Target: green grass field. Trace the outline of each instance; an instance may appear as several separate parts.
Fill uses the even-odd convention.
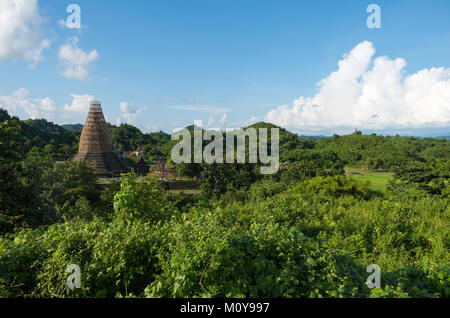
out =
[[[169,190],[170,192],[175,193],[193,194],[201,194],[201,190],[195,189],[190,189],[186,190]]]
[[[382,192],[386,191],[387,184],[393,177],[393,173],[384,171],[378,171],[364,170],[360,168],[356,167],[345,167],[346,174],[350,175],[358,180],[362,180],[369,181],[370,185],[369,188],[372,190]]]

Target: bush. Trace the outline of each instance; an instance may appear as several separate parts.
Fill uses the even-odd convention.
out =
[[[13,240],[1,240],[0,250],[0,297],[92,297],[143,296],[144,287],[151,282],[158,271],[157,251],[160,244],[159,241],[163,236],[158,230],[148,224],[136,223],[128,224],[118,221],[108,224],[97,221],[87,223],[74,222],[62,225],[53,225],[46,231],[24,231]],[[77,264],[81,270],[81,289],[69,289],[66,284],[69,275],[66,271],[69,264]]]
[[[122,178],[120,189],[121,190],[114,195],[114,209],[118,218],[129,221],[137,220],[157,222],[171,218],[176,212],[175,206],[169,199],[168,191],[164,189],[161,183],[155,179],[150,179],[145,183],[138,183],[136,178],[131,172]]]
[[[147,297],[336,297],[342,295],[345,289],[345,279],[339,276],[335,267],[335,258],[317,242],[306,237],[296,228],[288,228],[271,222],[259,223],[255,222],[251,223],[239,216],[239,212],[233,209],[227,209],[206,213],[196,213],[185,217],[182,223],[172,224],[168,239],[167,250],[160,254],[162,273],[146,290]]]
[[[314,194],[322,196],[326,196],[339,197],[348,195],[367,200],[368,199],[373,197],[377,194],[373,191],[369,190],[369,183],[356,180],[344,175],[337,175],[339,176],[319,177],[313,178],[302,183],[295,187],[293,191],[295,191],[310,194]]]
[[[131,174],[122,178],[121,188],[115,195],[116,214],[107,223],[94,217],[91,221],[77,220],[34,230],[26,230],[0,238],[0,297],[233,297],[449,297],[450,275],[449,268],[450,252],[448,205],[441,195],[432,195],[423,190],[420,196],[411,196],[406,192],[393,191],[384,197],[371,194],[364,185],[343,176],[315,178],[282,192],[279,184],[264,180],[254,184],[252,199],[232,200],[232,194],[240,194],[241,190],[230,192],[230,200],[208,200],[200,196],[196,200],[168,193],[155,181],[144,184],[137,181]],[[365,284],[367,277],[366,268],[370,263],[379,265],[382,272],[381,289],[369,290]],[[78,264],[81,269],[81,289],[68,290],[66,269],[69,264]],[[87,200],[81,198],[71,207],[80,213],[88,210]]]
[[[257,182],[252,185],[249,190],[251,198],[255,200],[263,200],[273,196],[279,193],[280,193],[286,189],[286,185],[282,183],[276,182],[270,179],[264,179],[262,180]]]

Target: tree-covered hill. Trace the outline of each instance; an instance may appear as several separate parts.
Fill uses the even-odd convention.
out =
[[[130,174],[113,181],[100,191],[92,168],[84,162],[69,160],[71,154],[61,151],[66,146],[75,151],[79,134],[44,120],[19,120],[0,110],[0,297],[441,297],[450,298],[450,256],[449,225],[450,171],[449,142],[445,140],[357,135],[307,140],[280,128],[280,170],[274,175],[261,175],[257,164],[176,164],[179,174],[195,175],[200,178],[202,194],[192,195],[168,191],[161,180],[150,176],[142,180]],[[144,146],[146,156],[169,155],[173,142],[164,132],[147,134],[130,125],[111,126],[114,143],[124,149]],[[343,174],[345,164],[394,170],[394,177],[382,192],[373,190],[368,183]],[[67,267],[70,263],[79,265],[82,272],[81,289],[67,289]],[[381,288],[369,289],[366,284],[368,264],[377,264],[382,272]],[[256,123],[253,128],[276,128],[272,124]]]
[[[318,160],[318,154],[322,154],[326,157],[331,158],[333,153],[345,165],[362,167],[368,169],[381,169],[393,171],[398,167],[407,165],[413,162],[422,163],[429,159],[450,159],[450,142],[444,138],[427,138],[369,135],[353,135],[313,138],[299,136],[273,124],[260,122],[243,128],[267,128],[270,142],[270,128],[280,128],[280,161],[285,162],[298,161],[302,155],[307,160],[312,156]],[[0,109],[0,122],[9,119],[17,120],[21,127],[21,136],[26,154],[30,152],[50,155],[59,160],[66,160],[74,156],[77,151],[82,125],[57,125],[44,119],[28,120],[21,121],[17,117],[11,118],[5,110]],[[112,140],[118,150],[123,151],[131,151],[143,146],[144,159],[149,160],[159,157],[170,159],[170,151],[175,143],[169,134],[162,132],[144,133],[134,126],[127,124],[121,124],[120,126],[110,125]],[[193,125],[187,127],[193,139]]]
[[[0,122],[7,120],[13,120],[19,123],[21,128],[19,134],[23,146],[22,150],[26,153],[31,153],[49,156],[57,160],[63,161],[71,159],[78,152],[78,146],[82,128],[82,124],[70,125],[58,125],[43,119],[37,119],[21,120],[16,117],[11,117],[6,110],[0,108]],[[109,125],[113,142],[120,151],[129,151],[134,150],[139,147],[143,147],[144,153],[144,157],[149,160],[159,157],[168,157],[168,146],[171,136],[163,132],[156,132],[144,134],[137,128],[131,125],[123,124],[119,126]]]
[[[168,157],[169,142],[171,138],[170,135],[163,132],[142,133],[138,128],[128,124],[121,124],[120,126],[111,128],[111,134],[112,140],[117,149],[121,151],[131,151],[143,146],[144,159],[151,160],[160,157]]]
[[[63,128],[67,130],[72,132],[73,131],[81,131],[83,127],[83,125],[81,124],[66,124],[61,126],[63,127]]]
[[[423,162],[430,158],[438,159],[439,158],[450,158],[450,143],[444,139],[405,137],[396,136],[394,137],[373,135],[355,135],[337,136],[330,138],[324,138],[316,141],[314,148],[333,151],[342,160],[348,165],[353,166],[361,166],[370,169],[383,169],[392,170],[396,167],[404,165],[413,161],[418,162]]]
[[[65,160],[73,156],[78,149],[78,143],[80,132],[71,132],[65,129],[61,126],[48,121],[44,119],[33,119],[23,120],[23,121],[16,117],[11,117],[6,110],[0,109],[0,122],[7,120],[11,120],[16,122],[20,125],[19,137],[21,144],[21,151],[27,153],[32,152],[32,153],[48,155],[57,160]]]

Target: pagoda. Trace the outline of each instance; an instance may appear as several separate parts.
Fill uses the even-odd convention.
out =
[[[103,114],[100,101],[92,101],[86,121],[81,133],[78,153],[73,160],[84,160],[90,163],[94,170],[97,177],[112,177],[117,176],[130,170],[114,151],[110,131]]]

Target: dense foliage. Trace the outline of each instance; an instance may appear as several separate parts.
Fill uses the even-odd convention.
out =
[[[256,164],[208,164],[176,165],[180,173],[201,178],[202,194],[190,195],[170,192],[159,179],[138,178],[130,174],[110,183],[100,190],[91,168],[83,162],[58,162],[60,151],[44,152],[46,145],[37,142],[35,152],[23,141],[28,138],[25,123],[0,112],[0,297],[450,297],[450,272],[449,143],[442,140],[356,135],[306,140],[284,130],[280,134],[280,170],[276,175],[262,176]],[[169,152],[172,145],[163,133],[149,135],[122,124],[113,138],[120,147],[145,146],[150,157]],[[349,164],[369,168],[378,157],[384,160],[378,167],[394,171],[395,177],[384,191],[373,191],[369,184],[344,174],[344,166]],[[368,264],[377,264],[381,269],[381,288],[369,289],[366,285]],[[81,268],[81,288],[69,289],[67,267],[73,263]],[[53,124],[35,121],[38,127],[49,129]],[[66,134],[61,131],[61,139],[53,138],[52,144],[58,145]],[[76,131],[67,134],[76,139]],[[272,126],[260,123],[256,127]]]
[[[124,151],[132,151],[142,146],[145,159],[150,160],[160,157],[168,157],[168,144],[171,136],[163,132],[156,132],[145,134],[135,127],[127,124],[122,124],[118,127],[112,126],[111,133],[112,140],[117,149]]]
[[[0,241],[0,295],[8,297],[103,297],[126,296],[171,297],[402,297],[450,297],[449,213],[448,200],[424,193],[421,199],[411,199],[406,192],[391,193],[384,197],[378,196],[350,178],[338,177],[317,177],[288,190],[269,194],[263,191],[244,203],[206,203],[200,199],[189,209],[177,207],[178,198],[169,194],[154,181],[144,184],[137,184],[133,176],[126,176],[114,198],[115,216],[107,222],[96,219],[89,222],[77,220],[34,230],[23,230],[13,236],[7,235]],[[382,290],[370,290],[364,285],[368,275],[365,270],[368,264],[378,264],[382,270]],[[79,264],[82,274],[82,289],[69,290],[66,285],[66,269],[69,264]]]
[[[332,138],[324,138],[317,140],[315,148],[331,150],[337,154],[339,158],[345,162],[345,164],[353,166],[362,166],[371,169],[386,169],[391,170],[395,168],[411,162],[423,162],[431,158],[450,158],[450,144],[446,139],[442,139],[406,137],[394,136],[396,137],[387,137],[374,135],[354,135],[340,136],[336,135]]]

